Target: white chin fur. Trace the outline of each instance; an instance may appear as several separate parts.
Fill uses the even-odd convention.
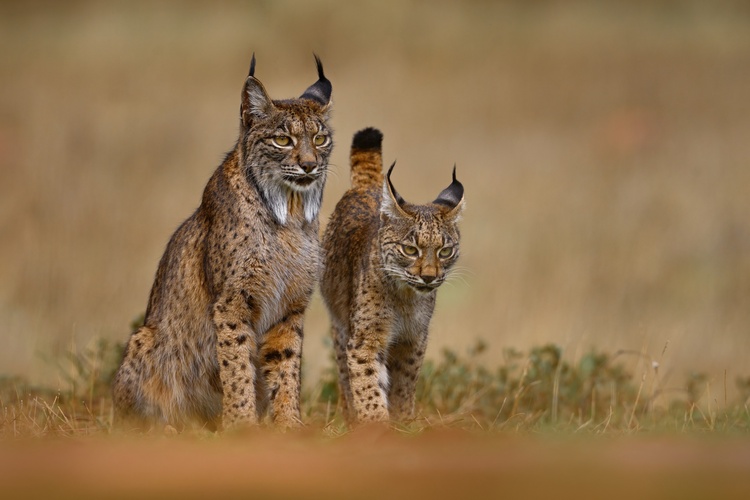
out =
[[[323,183],[321,179],[318,179],[307,186],[301,186],[286,182],[282,184],[278,184],[272,188],[266,190],[266,196],[271,210],[277,222],[282,225],[286,225],[288,218],[289,196],[300,196],[302,199],[305,220],[309,223],[314,221],[317,217],[322,203],[322,189]]]
[[[304,193],[318,188],[319,179],[315,179],[314,181],[306,185],[302,185],[289,181],[284,181],[285,185],[289,187],[293,191],[300,193]]]

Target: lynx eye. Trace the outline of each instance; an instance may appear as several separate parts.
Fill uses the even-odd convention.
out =
[[[280,147],[287,147],[291,145],[291,138],[287,136],[283,136],[282,135],[274,137],[273,136],[273,140],[274,144]]]
[[[440,258],[445,259],[452,257],[454,253],[454,247],[443,247],[443,248],[439,250],[438,255]]]
[[[316,134],[313,140],[314,144],[314,145],[319,147],[324,145],[328,143],[329,138],[327,135],[321,134]]]
[[[402,253],[407,256],[412,257],[417,256],[419,252],[417,247],[416,247],[409,245],[402,245],[401,248]]]

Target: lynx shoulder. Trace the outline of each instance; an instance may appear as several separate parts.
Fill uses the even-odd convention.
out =
[[[284,427],[300,424],[299,396],[303,317],[317,279],[320,262],[318,217],[333,140],[329,122],[332,88],[316,55],[318,80],[297,99],[273,100],[255,74],[255,56],[242,91],[239,139],[207,183],[200,206],[173,234],[161,259],[151,291],[143,327],[132,333],[114,382],[115,421],[138,427],[200,425],[228,427],[258,423],[269,408],[274,423]]]
[[[437,289],[446,279],[460,254],[460,236],[457,224],[464,206],[463,185],[457,181],[454,167],[452,183],[431,203],[420,205],[407,202],[396,191],[391,181],[392,164],[385,179],[382,173],[382,135],[377,129],[369,128],[354,134],[350,156],[352,188],[346,192],[338,203],[326,229],[322,242],[324,267],[321,283],[322,294],[330,315],[343,407],[349,421],[401,420],[413,417],[416,381],[424,357]]]

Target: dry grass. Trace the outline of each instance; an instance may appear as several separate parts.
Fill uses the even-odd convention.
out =
[[[410,436],[441,429],[495,433],[548,434],[606,436],[637,434],[713,434],[719,436],[739,436],[750,432],[750,378],[736,381],[741,397],[727,400],[727,386],[723,388],[724,400],[720,402],[705,375],[694,375],[684,387],[666,387],[659,371],[659,361],[650,360],[649,368],[632,374],[626,367],[622,358],[642,353],[620,351],[612,355],[600,352],[588,352],[576,363],[566,362],[558,345],[548,345],[525,352],[506,350],[503,363],[488,370],[485,358],[486,344],[478,343],[464,355],[445,349],[438,361],[429,360],[423,367],[417,389],[418,414],[414,420],[392,425],[394,431]],[[68,353],[58,365],[60,379],[65,381],[63,388],[56,391],[31,385],[21,377],[0,379],[0,439],[11,440],[31,438],[105,436],[112,433],[112,405],[110,385],[123,347],[100,339],[81,351]],[[337,438],[350,432],[338,408],[337,375],[332,361],[315,385],[303,394],[303,419],[309,432],[327,438]],[[199,432],[198,436],[212,439],[214,434]]]
[[[697,403],[706,381],[693,381],[677,395],[663,393],[656,364],[649,373],[630,374],[618,360],[632,353],[588,353],[574,366],[563,361],[559,347],[547,346],[526,353],[507,351],[505,363],[490,372],[482,362],[485,346],[477,344],[465,356],[448,351],[425,367],[418,388],[419,417],[412,422],[347,430],[336,408],[335,374],[330,368],[303,400],[304,430],[281,435],[262,428],[220,435],[193,431],[179,436],[110,434],[111,410],[108,382],[117,363],[117,347],[101,341],[70,355],[59,365],[67,388],[56,393],[30,386],[22,379],[0,380],[0,479],[5,494],[18,498],[101,498],[164,497],[203,498],[220,494],[269,498],[425,498],[494,496],[576,498],[746,498],[750,485],[747,475],[750,381],[743,386],[744,400],[704,407]]]

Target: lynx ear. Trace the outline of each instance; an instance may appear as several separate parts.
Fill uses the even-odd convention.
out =
[[[332,89],[332,83],[325,77],[321,60],[317,55],[313,54],[315,59],[319,78],[317,82],[307,88],[300,98],[313,100],[326,107],[330,104]]]
[[[456,179],[456,166],[454,165],[452,182],[450,186],[443,190],[433,202],[435,204],[444,206],[449,209],[448,214],[449,217],[457,217],[461,212],[464,205],[464,189],[462,184]]]
[[[394,217],[411,217],[405,210],[404,207],[406,203],[404,199],[397,193],[391,181],[391,173],[396,164],[394,160],[387,173],[386,180],[383,189],[383,193],[381,205],[381,215],[384,215]]]
[[[250,127],[254,118],[263,118],[268,116],[274,108],[273,102],[262,84],[258,79],[254,77],[255,65],[255,56],[253,53],[249,73],[243,89],[241,103],[241,118],[242,122],[245,127]]]

